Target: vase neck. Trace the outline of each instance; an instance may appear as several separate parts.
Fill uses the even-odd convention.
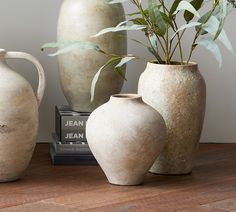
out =
[[[143,101],[141,96],[137,94],[115,94],[117,95],[113,95],[110,97],[110,101],[113,102],[141,102]]]

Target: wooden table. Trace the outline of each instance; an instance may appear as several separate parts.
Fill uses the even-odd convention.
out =
[[[167,212],[176,211],[217,212],[236,211],[236,144],[201,144],[199,152],[195,164],[195,169],[191,175],[175,176],[161,176],[150,174],[147,175],[145,183],[140,186],[124,187],[109,185],[101,169],[97,166],[53,166],[50,161],[48,144],[39,144],[37,148],[31,164],[24,177],[20,180],[14,183],[0,184],[0,211],[35,212],[39,211],[48,212],[56,211],[60,212],[88,210],[89,211],[108,211],[115,212],[138,211],[143,212],[150,211]]]

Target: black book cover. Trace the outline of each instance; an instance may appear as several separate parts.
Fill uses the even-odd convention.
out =
[[[56,154],[56,153],[52,145],[50,145],[50,152],[52,163],[55,165],[96,165],[98,164],[96,160],[93,155],[83,155],[63,154],[65,155],[61,154],[60,155]]]
[[[86,123],[90,114],[91,113],[82,113],[73,111],[68,107],[70,106],[56,106],[55,109],[55,129],[60,141],[64,142],[67,142],[86,141],[86,132],[85,127],[86,129]]]
[[[52,141],[52,146],[53,146],[56,153],[59,154],[92,154],[87,142],[61,142],[55,133],[52,133],[53,143]]]

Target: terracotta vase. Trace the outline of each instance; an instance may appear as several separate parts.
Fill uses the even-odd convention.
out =
[[[133,94],[121,94],[119,95],[113,95],[110,99],[110,101],[96,109],[90,116],[87,125],[86,130],[88,143],[91,150],[104,172],[110,183],[118,185],[136,185],[142,183],[146,174],[150,168],[163,147],[166,130],[165,123],[161,115],[151,107],[143,102],[141,96]]]
[[[32,156],[36,142],[36,138],[38,129],[38,108],[44,94],[45,82],[45,78],[43,69],[39,62],[32,56],[28,54],[20,52],[7,52],[0,48],[0,126],[0,182],[7,182],[16,180],[21,177],[28,166]],[[29,60],[35,65],[38,70],[39,76],[39,84],[36,97],[31,86],[23,77],[12,70],[6,63],[6,59],[11,59],[13,58],[17,58]]]
[[[161,154],[157,159],[150,171],[154,173],[163,174],[187,174],[191,172],[193,167],[193,160],[198,147],[204,119],[206,98],[206,88],[204,80],[198,69],[198,65],[194,63],[190,63],[189,65],[161,65],[152,63],[148,63],[146,69],[142,74],[139,81],[138,92],[142,96],[144,101],[159,111],[165,120],[167,127],[167,135],[166,144]]]
[[[107,62],[108,58],[103,54],[90,50],[78,49],[69,53],[58,56],[59,66],[59,71],[61,86],[67,100],[73,110],[81,112],[91,112],[96,108],[109,100],[110,96],[113,94],[120,93],[123,83],[123,78],[113,71],[114,66],[112,65],[103,71],[96,87],[95,98],[91,104],[90,100],[91,96],[90,93],[92,80],[97,71]],[[108,4],[108,0],[65,0],[62,5],[58,22],[58,41],[72,41],[76,40],[81,41],[88,41],[99,45],[100,48],[108,52],[120,55],[125,55],[127,51],[127,39],[125,38],[126,33],[122,32],[118,34],[111,33],[95,38],[91,36],[96,34],[101,30],[108,27],[115,26],[119,23],[125,20],[124,10],[121,4]]]

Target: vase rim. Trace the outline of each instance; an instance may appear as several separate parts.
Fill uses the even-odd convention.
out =
[[[155,61],[151,61],[146,64],[151,65],[161,66],[166,67],[164,66],[172,67],[170,66],[177,67],[187,67],[198,66],[198,63],[190,61],[188,64],[187,61],[184,61],[182,65],[181,62],[173,61],[172,64],[163,64],[155,63]]]
[[[0,49],[0,57],[4,57],[6,54],[6,50],[1,48]]]
[[[142,99],[141,95],[128,93],[124,93],[122,94],[116,94],[112,95],[110,99],[113,100],[142,100]]]

